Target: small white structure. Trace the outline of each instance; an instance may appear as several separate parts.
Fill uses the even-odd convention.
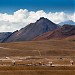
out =
[[[73,60],[70,61],[71,65],[73,65]]]
[[[52,66],[52,62],[48,62],[49,63],[45,65],[47,66]]]
[[[6,57],[6,59],[11,59],[8,57]]]
[[[15,65],[15,60],[12,60],[12,65]]]

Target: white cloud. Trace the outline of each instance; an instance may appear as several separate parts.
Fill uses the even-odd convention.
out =
[[[0,32],[9,31],[14,31],[23,27],[24,27],[30,23],[34,22],[40,18],[40,17],[44,17],[47,18],[55,23],[59,23],[66,20],[71,20],[75,21],[74,16],[75,16],[75,12],[74,14],[67,14],[63,12],[57,12],[53,13],[51,12],[47,13],[42,10],[36,11],[38,12],[30,11],[30,12],[26,9],[22,10],[24,9],[21,9],[15,12],[11,15],[10,15],[6,13],[2,14],[1,12],[0,15]]]

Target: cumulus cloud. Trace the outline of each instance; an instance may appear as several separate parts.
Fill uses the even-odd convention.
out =
[[[8,32],[13,31],[14,31],[26,26],[27,25],[30,23],[32,23],[39,19],[40,17],[44,17],[47,18],[57,24],[63,21],[70,20],[71,20],[75,21],[74,16],[75,16],[75,12],[74,14],[67,14],[63,12],[57,12],[53,13],[51,12],[47,13],[42,10],[36,11],[37,12],[31,11],[26,10],[28,9],[21,9],[15,12],[11,15],[10,15],[6,13],[2,14],[4,13],[0,13],[0,32],[3,32],[8,31],[6,32],[10,31]]]

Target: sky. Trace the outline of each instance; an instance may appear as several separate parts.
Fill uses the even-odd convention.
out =
[[[40,18],[40,17],[44,17],[47,18],[57,24],[63,21],[67,20],[71,20],[75,21],[74,18],[75,14],[74,7],[75,0],[0,0],[0,32],[8,32],[12,31],[11,32],[26,26],[27,25],[32,22],[34,22]]]
[[[46,12],[51,12],[49,11],[56,12],[63,11],[71,13],[75,12],[74,11],[74,0],[0,0],[0,12],[4,12],[2,13],[6,12],[9,13],[13,13],[13,12],[18,10],[21,9],[27,9],[31,11],[44,10]]]

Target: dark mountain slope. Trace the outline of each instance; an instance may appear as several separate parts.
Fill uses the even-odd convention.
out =
[[[10,32],[3,32],[1,33],[0,34],[0,42],[1,42],[5,41],[3,40],[9,37],[12,33]]]
[[[3,42],[9,42],[22,41],[29,41],[42,34],[46,32],[54,30],[58,28],[59,26],[55,24],[46,18],[43,17],[41,18],[34,23],[32,23],[28,25],[24,28],[23,28],[20,30],[15,32],[8,38]]]
[[[65,25],[51,32],[48,32],[43,34],[39,36],[32,40],[44,40],[53,39],[60,38],[58,39],[69,37],[75,35],[75,26],[73,25]]]

